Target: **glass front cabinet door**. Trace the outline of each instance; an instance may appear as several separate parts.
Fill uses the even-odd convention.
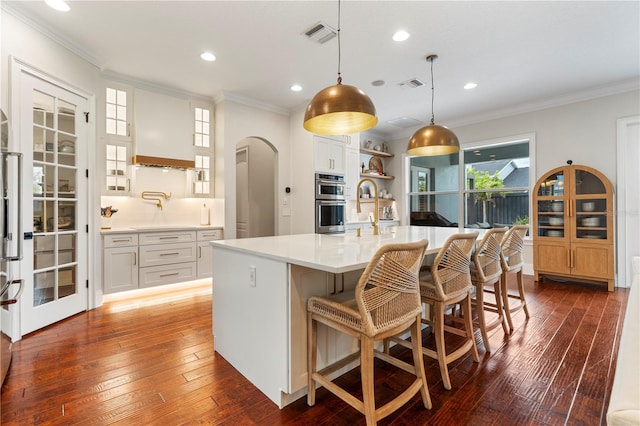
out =
[[[609,290],[613,290],[615,274],[614,268],[613,197],[613,187],[605,175],[587,166],[568,165],[548,171],[538,180],[534,189],[533,221],[534,261],[535,279],[539,280],[543,276],[568,278],[597,283],[606,283]]]

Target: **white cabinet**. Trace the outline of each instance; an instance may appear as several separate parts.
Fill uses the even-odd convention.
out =
[[[134,111],[136,155],[156,157],[193,161],[193,126],[191,116],[191,106],[189,100],[135,88],[135,104]]]
[[[360,178],[360,152],[357,146],[354,148],[346,148],[345,174],[345,195],[347,200],[357,201],[358,198],[356,189]]]
[[[106,294],[138,288],[138,234],[119,234],[117,235],[106,235],[103,240],[103,245],[104,249],[103,256],[104,286],[104,293]]]
[[[344,174],[345,170],[345,145],[343,136],[336,139],[315,135],[314,138],[315,164],[315,168],[316,172],[323,172],[337,174]]]
[[[197,278],[212,278],[212,254],[213,250],[210,241],[222,239],[223,234],[221,229],[214,229],[210,230],[202,230],[197,232]]]
[[[192,280],[196,279],[196,231],[172,231],[168,232],[162,232],[144,233],[140,235],[139,240],[140,265],[139,274],[139,286],[143,288]]]

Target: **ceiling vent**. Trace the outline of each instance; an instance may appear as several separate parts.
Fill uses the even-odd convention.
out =
[[[388,119],[387,123],[401,128],[407,128],[416,127],[423,124],[424,123],[420,121],[409,117],[404,116],[395,119],[389,120]]]
[[[415,79],[412,79],[399,83],[400,86],[407,86],[411,88],[416,88],[424,85],[424,84],[421,80]]]
[[[325,23],[319,22],[303,33],[312,40],[322,44],[332,39],[337,36],[337,32],[332,28]]]

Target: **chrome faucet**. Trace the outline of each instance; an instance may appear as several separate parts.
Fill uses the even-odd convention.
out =
[[[367,181],[373,185],[374,193],[373,195],[374,199],[374,217],[372,221],[373,231],[373,235],[379,235],[379,205],[378,188],[376,183],[373,179],[369,178],[364,178],[359,181],[356,190],[356,194],[358,194],[357,203],[357,213],[361,213],[361,209],[360,188],[363,183]]]

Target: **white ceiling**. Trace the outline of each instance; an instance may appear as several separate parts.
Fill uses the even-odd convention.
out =
[[[428,123],[431,112],[430,73],[424,56],[434,53],[440,57],[434,64],[435,96],[435,116],[437,124],[453,126],[640,87],[640,1],[493,2],[377,1],[341,1],[342,70],[343,83],[357,86],[372,97],[381,123],[372,131],[384,137],[412,132],[387,124],[386,120],[408,117]],[[302,34],[319,20],[337,28],[338,1],[71,1],[69,13],[56,12],[41,1],[2,1],[5,10],[21,16],[73,48],[108,73],[115,73],[213,98],[221,96],[251,100],[286,112],[306,105],[317,91],[336,82],[338,49],[337,38],[321,46]],[[393,42],[390,36],[400,28],[412,34],[404,43]],[[214,52],[218,59],[210,64],[198,58],[205,49]],[[426,84],[414,89],[398,84],[416,77]],[[304,86],[297,94],[288,89],[293,82]],[[462,89],[471,80],[479,85],[472,91]],[[370,85],[375,80],[384,80],[387,84],[377,87]]]

